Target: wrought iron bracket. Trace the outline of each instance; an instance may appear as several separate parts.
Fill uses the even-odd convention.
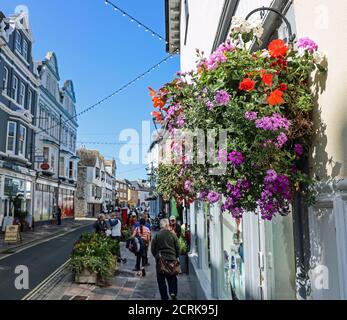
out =
[[[283,13],[278,10],[274,8],[268,7],[261,7],[251,11],[246,17],[246,20],[248,20],[253,14],[257,12],[261,12],[262,17],[264,15],[264,11],[270,11],[275,13],[280,16],[285,23],[287,27],[289,36],[289,43],[292,44],[293,44],[295,38],[295,34],[293,34],[291,25],[289,21],[284,15]]]

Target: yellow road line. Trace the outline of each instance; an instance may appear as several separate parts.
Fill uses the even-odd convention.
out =
[[[60,273],[66,268],[71,259],[68,259],[66,262],[57,269],[50,275],[37,286],[23,298],[21,299],[24,300],[31,300],[32,297],[47,284],[52,280]]]

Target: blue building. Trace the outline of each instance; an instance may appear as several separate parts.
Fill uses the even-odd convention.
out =
[[[38,99],[39,78],[34,65],[32,54],[32,36],[27,14],[23,12],[7,17],[0,11],[0,139],[0,226],[4,218],[5,223],[11,223],[14,215],[27,214],[32,215],[35,177],[34,164],[35,143],[34,139],[36,127],[35,122],[36,107]]]
[[[40,129],[36,136],[36,154],[42,157],[43,162],[36,164],[37,176],[35,196],[35,221],[51,219],[54,212],[58,205],[62,210],[63,217],[73,217],[75,208],[75,195],[77,180],[77,173],[78,157],[76,157],[76,141],[78,124],[76,118],[76,110],[75,105],[76,101],[74,89],[72,81],[65,81],[63,86],[60,88],[60,77],[57,57],[54,52],[48,52],[44,60],[37,64],[37,69],[40,77],[39,100],[37,112],[37,125]]]

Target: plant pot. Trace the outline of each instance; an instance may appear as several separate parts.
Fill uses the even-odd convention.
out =
[[[181,270],[182,273],[189,274],[188,261],[188,255],[180,255],[179,258]]]
[[[97,273],[89,271],[90,270],[85,269],[80,273],[75,275],[75,282],[81,284],[97,284],[98,280],[98,276]]]

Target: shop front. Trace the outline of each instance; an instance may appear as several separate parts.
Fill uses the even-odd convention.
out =
[[[33,195],[33,177],[21,174],[6,172],[5,170],[0,173],[0,226],[2,231],[4,231],[6,226],[13,224],[15,218],[27,218],[32,215],[33,201],[32,203]]]
[[[57,193],[59,189],[58,204],[62,211],[62,218],[74,217],[74,201],[75,189],[61,185],[59,188],[57,183],[45,181],[46,180],[41,179],[37,181],[35,191],[35,216],[34,214],[35,221],[46,221],[54,219],[54,215],[56,209]]]

